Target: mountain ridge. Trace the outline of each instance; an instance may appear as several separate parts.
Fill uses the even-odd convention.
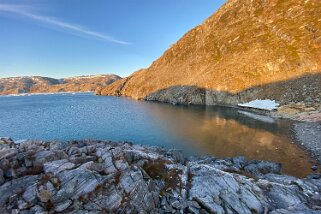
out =
[[[138,99],[152,100],[186,104],[230,104],[234,105],[238,102],[249,101],[256,98],[260,87],[281,82],[302,78],[307,81],[302,85],[306,85],[309,96],[316,100],[321,97],[321,87],[308,88],[312,85],[321,84],[321,78],[305,78],[306,76],[321,75],[321,20],[317,14],[321,14],[321,2],[316,0],[283,1],[279,0],[230,0],[200,25],[187,32],[178,42],[170,47],[162,56],[152,63],[150,67],[136,72],[127,78],[116,82],[96,92],[101,95],[126,96]],[[268,86],[264,93],[260,92],[264,98],[274,98],[275,90],[271,91]],[[285,103],[304,101],[294,93],[294,99],[280,99],[280,103]],[[201,99],[195,88],[204,89],[206,98]],[[305,93],[302,86],[298,86],[295,90]],[[180,90],[172,90],[173,87],[181,87]],[[238,98],[232,99],[229,93]],[[247,96],[242,96],[245,91]],[[283,84],[280,88],[286,88]],[[282,97],[279,93],[276,97]]]
[[[0,78],[0,95],[18,94],[25,93],[35,93],[72,92],[83,92],[94,91],[98,87],[102,87],[122,78],[114,74],[103,74],[101,75],[96,75],[80,76],[72,77],[57,79],[49,77],[35,76],[22,76],[14,77]]]

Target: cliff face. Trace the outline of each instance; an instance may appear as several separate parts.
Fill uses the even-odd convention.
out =
[[[255,98],[272,98],[277,99],[282,103],[301,100],[306,97],[317,99],[321,98],[321,39],[321,0],[230,0],[203,23],[190,31],[185,35],[148,68],[138,71],[126,79],[113,83],[96,93],[104,95],[116,95],[129,96],[137,99],[158,100],[168,102],[205,104],[225,103],[234,104],[241,101],[246,101]],[[293,85],[297,80],[300,84]]]
[[[121,78],[116,75],[111,74],[109,75],[85,76],[76,77],[61,79],[57,79],[45,77],[36,76],[32,77],[22,77],[4,78],[0,79],[0,95],[14,94],[27,93],[37,93],[60,92],[83,92],[94,91],[98,87],[103,87]]]

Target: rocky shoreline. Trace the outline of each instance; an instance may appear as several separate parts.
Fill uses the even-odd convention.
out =
[[[299,99],[297,100],[288,98],[284,100],[284,97],[288,97],[292,93],[285,94],[283,98],[270,96],[266,96],[263,89],[254,89],[245,91],[235,95],[224,92],[211,91],[195,87],[179,86],[164,90],[160,90],[145,97],[144,100],[157,102],[168,103],[175,105],[200,105],[215,106],[215,105],[238,108],[261,113],[277,118],[283,118],[305,122],[314,122],[321,123],[321,111],[320,94],[311,89],[308,96],[305,100]],[[256,99],[261,99],[263,100],[268,99],[275,100],[282,105],[278,109],[273,111],[239,106],[239,104]],[[106,95],[119,96],[124,96],[121,94],[108,94]],[[310,98],[314,95],[314,99]]]
[[[308,122],[302,123],[303,122],[299,123],[295,123],[293,127],[293,131],[296,143],[297,141],[300,147],[302,147],[310,153],[313,158],[317,160],[320,165],[321,163],[321,124],[319,123],[306,123]]]
[[[274,213],[321,213],[321,174],[311,175],[303,179],[281,174],[281,164],[264,161],[249,161],[242,157],[220,159],[213,157],[195,157],[185,158],[178,150],[168,150],[157,147],[151,147],[136,145],[126,142],[92,141],[54,142],[26,141],[15,142],[8,138],[0,138],[0,213],[129,213]]]
[[[278,108],[277,112],[271,112],[271,116],[275,117],[279,117],[305,122],[312,122],[321,123],[321,103],[313,102],[297,102],[299,103],[294,103],[286,105],[284,105]]]

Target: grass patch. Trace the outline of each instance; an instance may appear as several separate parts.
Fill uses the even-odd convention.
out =
[[[156,160],[148,163],[146,163],[143,167],[143,168],[148,175],[153,179],[162,180],[165,182],[165,186],[161,192],[161,195],[165,191],[170,188],[173,189],[179,188],[181,191],[182,186],[181,179],[180,181],[179,174],[183,174],[181,170],[173,169],[168,169],[165,165],[169,162],[159,159]]]

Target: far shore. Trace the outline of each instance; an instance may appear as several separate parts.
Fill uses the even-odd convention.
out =
[[[71,94],[93,94],[95,93],[91,91],[88,91],[84,92],[51,92],[35,93],[24,93],[12,94],[8,94],[0,95],[1,98],[1,96],[4,97],[10,97],[27,96],[44,95],[53,95],[58,94],[56,95]]]

